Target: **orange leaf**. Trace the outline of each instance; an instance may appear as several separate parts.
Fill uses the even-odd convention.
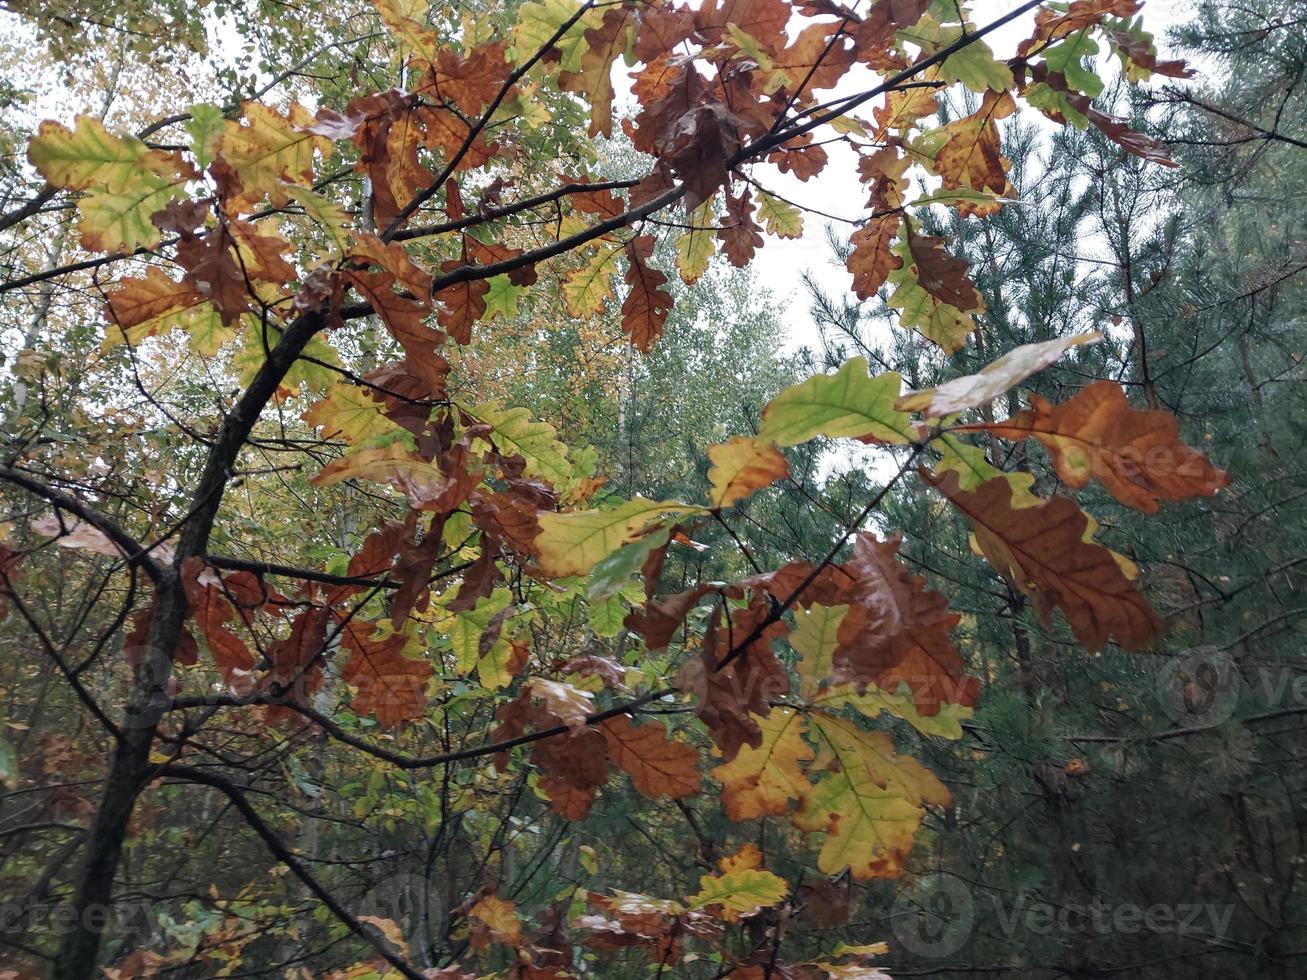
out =
[[[752,259],[756,250],[763,245],[762,229],[753,219],[753,207],[750,191],[746,188],[738,198],[726,194],[726,212],[723,224],[716,235],[723,243],[723,253],[734,267],[744,268]]]
[[[403,652],[409,638],[402,633],[389,633],[375,628],[377,624],[353,620],[344,626],[342,643],[351,654],[340,676],[357,689],[352,701],[352,709],[357,715],[373,714],[382,728],[394,728],[404,722],[419,719],[425,714],[427,684],[434,672],[428,663],[405,656]]]
[[[182,582],[191,615],[202,633],[224,681],[230,684],[235,671],[251,671],[254,665],[254,658],[244,642],[225,625],[237,618],[236,611],[223,594],[219,585],[202,579],[217,579],[216,573],[207,571],[202,558],[194,557],[185,560],[181,572]]]
[[[923,478],[942,493],[969,520],[981,551],[996,570],[1030,598],[1039,615],[1047,622],[1053,607],[1060,608],[1080,642],[1091,651],[1101,650],[1111,638],[1126,649],[1146,649],[1161,631],[1161,621],[1126,576],[1109,549],[1084,540],[1089,518],[1069,498],[1055,497],[1038,507],[1012,507],[1012,484],[1002,477],[988,480],[973,491],[960,491],[958,474],[949,470],[939,480],[923,473]]]
[[[651,720],[635,727],[628,716],[620,715],[602,722],[600,729],[608,744],[609,753],[613,761],[631,776],[635,787],[644,795],[655,799],[663,797],[680,798],[699,792],[700,776],[697,768],[698,752],[689,744],[669,738],[665,725]]]
[[[1050,453],[1061,479],[1074,489],[1083,487],[1094,476],[1122,503],[1146,513],[1156,513],[1160,500],[1176,501],[1214,494],[1230,482],[1229,474],[1212,466],[1203,454],[1180,441],[1177,418],[1167,411],[1130,408],[1122,388],[1114,382],[1102,380],[1090,384],[1065,403],[1054,405],[1038,395],[1030,395],[1031,408],[1006,421],[983,427],[1007,438],[1035,437]]]
[[[496,97],[512,68],[505,58],[505,42],[500,40],[475,47],[465,56],[448,47],[441,47],[434,65],[429,68],[425,84],[433,89],[437,101],[453,101],[467,116],[474,116]]]
[[[438,310],[438,320],[453,340],[460,344],[466,345],[471,343],[472,325],[486,313],[485,297],[491,287],[486,279],[470,279],[439,290],[436,298],[442,304]],[[442,271],[451,272],[468,264],[463,260],[451,260],[441,264]]]
[[[661,288],[669,280],[662,272],[651,268],[644,262],[653,254],[654,236],[642,235],[627,242],[628,268],[624,278],[631,289],[622,305],[622,329],[629,335],[634,346],[643,353],[647,353],[661,336],[667,316],[673,305],[672,295]]]
[[[538,784],[540,789],[549,799],[553,811],[568,820],[577,821],[584,820],[593,805],[597,792],[595,787],[577,788],[555,777],[546,775],[541,777]]]
[[[860,299],[870,299],[886,281],[890,272],[902,266],[902,259],[891,252],[891,245],[899,230],[901,222],[897,213],[890,213],[871,220],[851,236],[853,250],[846,261],[847,267],[853,275],[853,290]]]

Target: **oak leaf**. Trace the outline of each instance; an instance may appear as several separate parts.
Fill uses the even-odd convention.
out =
[[[715,250],[712,206],[711,201],[706,201],[690,214],[688,223],[690,227],[677,238],[676,244],[677,254],[676,265],[682,281],[689,285],[697,281],[707,270]]]
[[[754,913],[762,908],[774,906],[783,901],[788,892],[788,884],[774,873],[758,868],[726,871],[716,875],[700,876],[700,892],[686,898],[689,909],[718,905],[723,911],[723,920],[730,922]]]
[[[72,130],[52,121],[43,122],[28,148],[28,160],[52,186],[88,191],[78,204],[81,245],[89,251],[128,252],[157,245],[162,234],[150,218],[185,193],[184,184],[199,175],[178,153],[149,149],[138,138],[111,135],[99,120],[80,114]]]
[[[439,290],[436,295],[438,305],[437,320],[453,340],[460,344],[467,345],[471,343],[473,324],[486,314],[486,297],[490,289],[490,283],[484,278],[469,278]],[[451,272],[468,265],[464,260],[449,260],[441,264],[442,271]]]
[[[323,677],[321,656],[325,653],[328,623],[331,617],[331,609],[315,606],[304,610],[292,621],[289,635],[270,644],[266,653],[270,666],[261,683],[261,688],[273,695],[275,699],[304,704],[311,693],[321,687]],[[269,724],[284,720],[295,720],[300,717],[296,711],[275,702],[267,707],[266,717]]]
[[[922,288],[939,301],[963,312],[983,309],[983,300],[968,276],[968,264],[944,251],[945,239],[917,234],[910,223],[905,223],[905,244],[917,271],[917,280]]]
[[[900,311],[900,325],[905,328],[914,328],[922,335],[950,354],[960,350],[975,327],[973,312],[983,312],[985,308],[984,300],[972,287],[966,302],[977,304],[970,310],[962,310],[945,301],[922,284],[923,273],[912,253],[906,240],[900,240],[893,250],[903,261],[900,267],[890,272],[888,279],[895,287],[888,300],[890,306]]]
[[[870,299],[887,280],[891,272],[903,265],[903,259],[893,252],[891,246],[900,229],[901,223],[898,213],[889,213],[872,218],[851,236],[852,250],[846,260],[846,266],[853,276],[853,291],[861,299]]]
[[[709,496],[710,506],[715,510],[729,506],[776,481],[789,478],[789,464],[774,444],[745,436],[737,436],[724,443],[711,446],[706,451],[711,464],[708,477],[711,488]]]
[[[979,191],[989,190],[1002,195],[1008,188],[1006,162],[1000,152],[1001,135],[996,122],[1011,115],[1016,110],[1016,103],[1008,92],[987,91],[977,112],[944,126],[948,139],[935,156],[934,167],[941,177],[945,188],[964,187]]]
[[[934,388],[906,394],[897,402],[897,408],[906,411],[919,411],[927,417],[941,418],[970,409],[985,407],[1009,389],[1052,364],[1072,347],[1101,340],[1103,336],[1097,332],[1087,332],[1064,338],[1019,346],[993,361],[976,374],[950,380]]]
[[[946,807],[952,804],[950,794],[940,781],[912,757],[898,755],[888,733],[866,731],[846,719],[820,712],[809,714],[810,730],[819,752],[809,769],[820,774],[795,815],[794,822],[802,830],[827,834],[818,856],[818,868],[828,874],[838,874],[848,868],[854,878],[894,877],[900,874],[927,805]]]
[[[663,288],[668,281],[667,276],[646,264],[653,252],[655,240],[652,235],[640,235],[627,242],[626,251],[628,262],[625,278],[629,291],[622,305],[622,330],[630,336],[632,344],[643,353],[648,353],[661,336],[669,313],[674,303],[672,295]]]
[[[590,106],[589,136],[612,136],[612,104],[614,93],[612,81],[612,66],[617,59],[625,54],[630,43],[634,20],[631,10],[626,7],[610,8],[603,12],[601,24],[585,31],[586,48],[582,56],[579,71],[562,71],[557,79],[560,90],[579,94]]]
[[[285,183],[312,186],[314,153],[327,157],[335,150],[332,141],[313,132],[314,116],[297,102],[290,103],[286,115],[252,100],[243,105],[242,120],[227,121],[218,151],[224,162],[239,175],[240,190],[225,202],[233,213],[246,211],[266,196],[275,207],[284,207],[288,201]]]
[[[733,759],[713,769],[710,774],[722,785],[722,800],[727,816],[736,821],[749,820],[768,815],[786,815],[811,787],[803,768],[814,758],[813,750],[802,737],[804,726],[802,715],[792,708],[775,707],[765,716],[755,716],[754,723],[762,734],[759,745],[742,747]]]
[[[566,725],[574,734],[583,730],[588,726],[588,718],[595,710],[593,695],[570,684],[543,678],[534,678],[525,686],[524,691],[542,703],[544,708],[557,719],[558,723]]]
[[[791,239],[803,237],[803,216],[799,208],[779,198],[761,191],[759,195],[758,215],[763,221],[767,233],[777,237]]]
[[[724,221],[716,236],[723,242],[722,252],[733,265],[739,268],[745,268],[752,259],[756,251],[763,243],[761,228],[753,219],[753,205],[750,193],[746,187],[737,198],[727,193]]]
[[[637,497],[612,509],[540,514],[538,520],[542,530],[534,542],[542,566],[551,576],[586,575],[601,558],[636,538],[647,525],[665,515],[703,513],[701,508],[670,501],[656,502]]]
[[[189,615],[194,619],[225,682],[230,685],[238,676],[237,672],[250,672],[254,665],[254,658],[246,643],[230,629],[228,625],[237,620],[237,612],[223,593],[220,580],[210,570],[208,574],[202,558],[193,557],[185,560],[181,572],[182,583],[189,609]]]
[[[342,679],[356,689],[350,706],[357,715],[373,714],[382,728],[388,729],[424,717],[426,705],[426,687],[433,674],[431,666],[423,661],[404,655],[411,639],[402,632],[392,632],[382,625],[352,619],[343,628],[342,645],[351,653],[341,673]]]
[[[1089,519],[1070,499],[1056,496],[1038,507],[1013,507],[1013,487],[1006,479],[990,479],[972,491],[960,491],[958,473],[949,471],[940,478],[925,477],[969,520],[981,551],[996,571],[1029,597],[1038,614],[1047,622],[1054,607],[1060,609],[1080,642],[1090,651],[1102,650],[1110,638],[1126,649],[1147,649],[1159,634],[1162,623],[1122,570],[1109,549],[1085,540]]]
[[[552,810],[565,819],[573,821],[585,820],[597,796],[597,789],[593,787],[579,788],[553,776],[542,775],[538,784],[540,789],[550,800]]]
[[[833,683],[852,682],[860,694],[871,684],[884,691],[897,692],[902,684],[911,692],[920,715],[934,716],[945,703],[975,704],[978,694],[978,680],[966,676],[963,662],[949,634],[962,617],[949,611],[947,597],[925,587],[924,579],[911,573],[897,558],[901,537],[897,534],[882,542],[872,533],[860,533],[855,540],[853,557],[838,568],[850,582],[840,597],[850,604],[837,629],[838,644],[832,654]]]
[[[697,766],[699,753],[692,745],[668,737],[666,726],[656,721],[647,721],[636,727],[628,715],[618,715],[603,722],[599,728],[607,742],[609,755],[613,762],[630,775],[637,790],[646,796],[655,799],[666,797],[677,799],[699,792],[700,776]]]
[[[383,412],[381,403],[374,398],[371,390],[346,382],[337,382],[330,387],[325,397],[313,403],[301,416],[303,420],[317,427],[324,439],[343,438],[346,442],[355,445],[398,432],[398,427]]]
[[[467,913],[473,925],[471,942],[472,948],[483,952],[493,943],[515,946],[522,941],[522,922],[513,902],[489,893],[475,902]]]
[[[1098,478],[1119,501],[1147,514],[1157,512],[1160,500],[1176,501],[1214,494],[1230,482],[1229,474],[1212,466],[1204,455],[1180,441],[1178,420],[1169,411],[1132,409],[1120,385],[1105,379],[1090,384],[1064,403],[1055,405],[1035,394],[1030,397],[1031,408],[1011,419],[985,427],[1007,438],[1034,437],[1050,452],[1060,478],[1072,488],[1084,487],[1091,477]]]
[[[783,390],[767,405],[757,439],[773,441],[782,447],[800,444],[818,436],[870,439],[886,443],[901,444],[911,441],[912,431],[909,416],[893,407],[900,393],[901,379],[897,372],[888,372],[870,378],[867,359],[860,356],[846,361],[835,374],[818,375]]]

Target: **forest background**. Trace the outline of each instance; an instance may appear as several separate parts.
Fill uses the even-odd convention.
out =
[[[438,4],[13,0],[0,44],[0,371],[0,976],[1024,977],[1298,977],[1305,957],[1304,838],[1303,437],[1307,16],[1290,0],[1170,5],[1155,19],[1134,0],[1057,3],[825,2]]]

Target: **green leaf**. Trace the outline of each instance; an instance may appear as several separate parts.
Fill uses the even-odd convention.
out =
[[[603,602],[614,596],[630,583],[631,577],[639,574],[644,563],[653,551],[667,544],[670,538],[671,526],[663,526],[630,543],[624,545],[598,561],[592,570],[587,589],[587,595],[592,602]]]
[[[1000,92],[1010,89],[1014,83],[1013,73],[1008,65],[996,59],[992,50],[983,40],[975,40],[945,60],[940,67],[940,74],[946,80],[959,82],[978,94],[989,88]]]
[[[1049,69],[1063,74],[1071,87],[1092,98],[1101,94],[1105,85],[1097,74],[1084,67],[1084,59],[1091,58],[1099,52],[1099,46],[1087,33],[1082,31],[1047,49],[1044,54]]]
[[[908,443],[913,435],[909,416],[893,408],[900,392],[901,380],[898,372],[888,372],[869,378],[867,360],[860,356],[848,360],[834,375],[819,375],[785,389],[767,406],[758,439],[773,441],[782,446],[798,445],[818,436],[868,438],[895,444]]]
[[[827,835],[818,857],[818,868],[828,874],[838,874],[849,868],[854,878],[894,877],[902,872],[904,860],[913,847],[915,833],[924,816],[924,804],[947,806],[952,799],[943,784],[914,758],[898,755],[888,733],[866,731],[850,720],[815,711],[809,715],[809,730],[818,747],[818,756],[808,770],[819,775],[811,793],[803,799],[793,822],[804,831],[823,831]]]
[[[150,219],[153,214],[184,194],[184,182],[197,174],[178,154],[149,149],[137,138],[112,136],[98,120],[84,115],[77,118],[74,131],[50,121],[41,124],[39,135],[29,143],[28,159],[51,184],[69,189],[89,191],[78,203],[81,244],[90,251],[129,252],[159,243],[162,234]]]
[[[473,609],[458,613],[454,618],[449,634],[451,646],[459,673],[467,674],[476,666],[480,657],[479,643],[492,618],[508,606],[512,598],[511,590],[505,588],[497,588],[488,596],[480,600]],[[501,632],[500,642],[504,642]]]
[[[486,311],[482,318],[485,322],[499,316],[509,318],[516,317],[519,313],[518,304],[526,289],[516,286],[511,283],[507,274],[501,274],[490,278],[487,282],[489,288],[483,299],[486,306]]]
[[[800,209],[765,192],[759,191],[758,200],[757,215],[764,225],[768,234],[783,238],[800,238],[803,232],[803,217]]]
[[[499,409],[494,403],[487,403],[472,409],[471,415],[492,427],[491,437],[502,453],[519,455],[523,458],[527,475],[541,478],[555,485],[566,484],[572,477],[572,469],[569,463],[567,447],[556,438],[557,430],[548,423],[531,421],[529,411],[524,408]]]
[[[542,530],[535,540],[542,567],[554,576],[587,575],[600,560],[625,544],[636,539],[645,526],[664,515],[706,513],[704,508],[671,501],[656,502],[637,497],[612,509],[540,514],[539,521]]]
[[[599,637],[615,637],[624,629],[624,621],[629,608],[623,598],[623,594],[619,593],[600,603],[592,603],[588,608],[588,617],[591,630]]]
[[[613,275],[615,268],[613,258],[624,246],[620,244],[607,249],[598,248],[586,257],[584,265],[569,274],[563,286],[563,294],[568,313],[573,317],[582,318],[602,311],[606,301],[614,298]]]
[[[219,107],[207,104],[197,104],[189,107],[190,118],[184,124],[184,128],[191,137],[193,154],[199,167],[203,168],[209,166],[216,156],[225,127],[225,119],[222,111]]]

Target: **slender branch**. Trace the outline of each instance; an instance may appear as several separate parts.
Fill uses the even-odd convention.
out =
[[[568,195],[590,191],[622,189],[634,186],[639,181],[632,179],[589,183],[569,182],[549,192],[497,207],[484,209],[458,220],[432,225],[411,227],[396,232],[392,237],[391,241],[406,241],[453,232],[482,223],[517,214],[523,211],[559,200]]]
[[[318,725],[334,739],[404,770],[424,769],[498,753],[570,731],[565,724],[527,733],[513,738],[429,756],[411,756],[391,751],[348,732],[328,716],[305,705],[266,696],[244,699],[228,696],[175,698],[167,710],[183,710],[201,707],[242,707],[251,705],[274,704],[296,712]],[[629,714],[658,699],[676,693],[674,688],[660,688],[586,717],[587,724],[594,725],[623,714]]]
[[[409,980],[423,980],[424,974],[414,968],[402,957],[393,952],[386,940],[374,929],[362,922],[344,907],[340,902],[293,853],[260,816],[238,785],[223,777],[199,768],[183,765],[170,764],[160,767],[159,775],[188,782],[206,785],[221,791],[264,843],[273,856],[287,867],[327,908],[333,915],[353,932],[372,946],[389,963]]]
[[[428,200],[436,194],[460,164],[475,141],[514,86],[560,40],[594,7],[596,0],[587,0],[533,54],[507,77],[493,99],[470,129],[458,150],[451,156],[439,175],[405,207],[400,211],[380,236],[383,241],[391,241],[398,229]]]
[[[158,581],[160,574],[159,566],[149,554],[149,549],[138,542],[116,522],[100,513],[89,505],[71,496],[53,488],[26,473],[4,466],[0,466],[0,478],[24,489],[44,499],[58,508],[73,514],[106,536],[122,553],[129,564],[143,568],[152,580]]]
[[[1307,141],[1288,136],[1273,129],[1264,128],[1222,108],[1207,103],[1188,93],[1181,93],[1170,100],[1174,102],[1185,103],[1244,127],[1255,133],[1262,139],[1268,141],[1278,141],[1301,148],[1307,149]]]

